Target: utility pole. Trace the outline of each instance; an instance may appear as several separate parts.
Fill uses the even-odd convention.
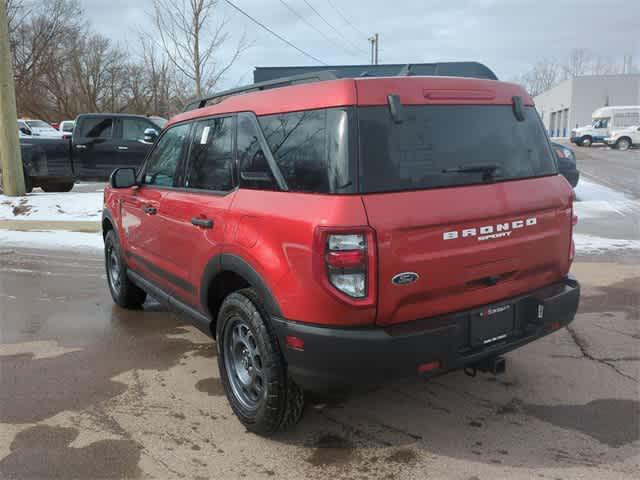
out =
[[[378,65],[378,60],[379,42],[379,35],[377,32],[375,35],[375,64]]]
[[[371,63],[373,66],[373,64],[377,65],[378,63],[378,54],[379,34],[375,32],[374,36],[373,36],[368,39],[371,44]]]
[[[10,196],[19,196],[24,195],[25,191],[22,163],[17,126],[17,119],[15,91],[9,43],[7,1],[0,0],[0,169],[2,173],[2,181],[4,193]]]

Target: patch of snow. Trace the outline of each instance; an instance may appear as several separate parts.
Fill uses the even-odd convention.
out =
[[[584,254],[596,254],[619,250],[636,250],[640,249],[640,240],[620,239],[607,238],[590,235],[574,233],[573,236],[577,252]]]
[[[84,233],[64,231],[30,231],[26,232],[6,230],[0,230],[0,244],[4,247],[17,247],[52,250],[87,250],[91,251],[102,250],[104,245],[102,236],[100,232],[94,233]]]
[[[27,220],[50,221],[100,221],[103,205],[103,197],[102,192],[81,193],[74,192],[56,193],[45,193],[35,192],[22,197],[9,197],[0,194],[0,220]]]
[[[576,201],[574,204],[574,211],[579,219],[594,218],[600,217],[611,214],[616,214],[622,216],[636,212],[640,212],[640,202],[631,199],[624,194],[607,187],[581,179],[575,190],[576,194]]]

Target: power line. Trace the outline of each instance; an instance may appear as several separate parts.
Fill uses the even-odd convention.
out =
[[[277,33],[259,21],[254,18],[229,0],[224,0],[226,3],[256,24],[263,28],[277,38],[304,55],[323,65],[329,65],[323,61],[301,49]]]
[[[353,47],[364,53],[369,53],[359,47],[352,42],[346,37],[335,27],[324,18],[307,0],[304,0],[308,7],[312,9],[319,18],[340,36],[346,41],[350,43]]]
[[[367,34],[365,33],[353,24],[344,14],[333,2],[332,0],[327,0],[330,5],[339,15],[346,23],[352,27],[355,31],[363,36],[367,37]]]
[[[340,48],[344,50],[347,54],[356,56],[355,54],[344,47],[344,45],[341,45],[330,37],[328,36],[321,30],[310,22],[305,18],[297,11],[287,3],[283,0],[279,0],[289,11],[295,15],[302,21],[321,35],[328,41]]]

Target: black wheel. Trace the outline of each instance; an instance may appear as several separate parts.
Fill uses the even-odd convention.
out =
[[[225,392],[235,414],[248,430],[261,435],[269,435],[280,429],[284,429],[298,422],[302,415],[304,407],[304,393],[287,375],[286,366],[275,335],[267,319],[267,315],[258,296],[253,289],[245,289],[230,294],[224,301],[220,309],[217,324],[218,365]]]
[[[40,186],[44,192],[68,192],[73,189],[74,183],[72,182],[63,182],[59,183],[46,183]]]
[[[588,136],[587,137],[583,137],[580,142],[580,145],[586,147],[590,147],[592,144],[592,138]]]
[[[624,151],[628,150],[631,146],[631,142],[629,138],[625,137],[619,138],[615,145],[618,150]]]
[[[126,273],[126,264],[123,260],[118,240],[115,231],[110,230],[105,237],[105,259],[107,279],[111,295],[115,303],[124,308],[131,309],[139,309],[145,301],[147,294],[130,280]]]

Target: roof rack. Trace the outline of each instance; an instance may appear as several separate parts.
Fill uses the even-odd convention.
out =
[[[339,79],[332,71],[326,70],[314,72],[307,73],[260,82],[215,93],[215,94],[197,99],[190,102],[185,108],[184,112],[202,108],[213,103],[218,103],[228,97],[256,91],[260,91],[265,90],[298,84]]]

